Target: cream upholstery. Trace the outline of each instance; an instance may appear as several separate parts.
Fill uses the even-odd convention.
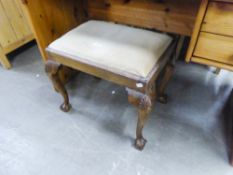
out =
[[[91,20],[81,25],[67,33],[66,34],[49,45],[49,48],[60,53],[65,53],[74,56],[70,59],[81,58],[83,60],[92,62],[107,68],[111,70],[122,71],[142,77],[146,77],[150,72],[158,60],[168,47],[172,40],[172,38],[165,34],[162,34],[145,30],[107,22]]]

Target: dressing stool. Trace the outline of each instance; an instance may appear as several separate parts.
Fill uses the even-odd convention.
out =
[[[167,99],[165,93],[164,95],[165,88],[173,72],[173,66],[171,66],[170,61],[176,47],[176,43],[172,37],[166,34],[136,28],[104,21],[90,20],[77,27],[56,40],[47,47],[46,51],[49,58],[46,63],[46,71],[53,83],[55,90],[63,96],[64,101],[60,108],[65,112],[68,112],[71,107],[67,91],[65,88],[64,77],[61,77],[60,70],[73,68],[72,69],[84,72],[89,74],[115,83],[126,87],[128,94],[128,101],[137,107],[138,111],[138,120],[137,124],[135,145],[137,149],[142,150],[147,142],[142,133],[143,128],[156,98],[161,102],[166,103]],[[165,72],[161,82],[160,87],[156,84],[158,77],[163,70]]]

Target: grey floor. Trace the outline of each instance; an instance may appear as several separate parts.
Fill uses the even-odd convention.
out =
[[[69,113],[63,113],[58,108],[63,99],[54,91],[50,82],[45,74],[39,51],[35,45],[13,56],[13,69],[9,71],[0,68],[0,175],[132,175],[188,175],[233,175],[233,168],[228,163],[228,155],[222,118],[224,117],[222,113],[225,103],[233,86],[233,74],[224,70],[217,77],[208,67],[177,62],[176,70],[167,90],[170,98],[167,106],[157,103],[145,128],[144,133],[148,143],[143,152],[137,151],[132,147],[136,122],[136,109],[128,104],[125,89],[105,81],[99,81],[85,74],[80,74],[75,81],[68,85],[73,110]]]

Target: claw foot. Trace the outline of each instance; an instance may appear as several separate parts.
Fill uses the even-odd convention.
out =
[[[64,112],[69,112],[71,108],[71,106],[72,105],[68,104],[63,103],[60,107],[60,109]]]
[[[135,147],[139,150],[143,150],[144,147],[147,141],[146,139],[142,138],[138,139],[136,139],[135,142]]]

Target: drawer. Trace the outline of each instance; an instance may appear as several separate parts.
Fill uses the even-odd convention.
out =
[[[215,2],[210,2],[207,9],[206,15],[203,22],[201,30],[202,31],[218,34],[233,36],[233,3]]]
[[[230,37],[212,34],[204,32],[201,32],[194,52],[194,56],[204,58],[222,63],[226,64],[233,65],[233,37]]]

